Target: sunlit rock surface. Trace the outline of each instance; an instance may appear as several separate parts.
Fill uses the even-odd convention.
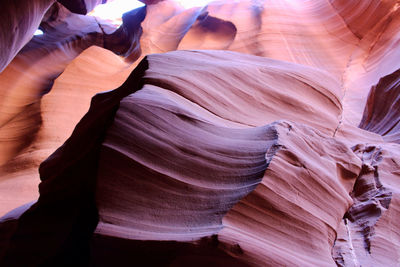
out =
[[[90,66],[90,60],[96,56],[85,56],[81,53],[87,48],[93,45],[107,47],[119,54],[124,54],[137,59],[140,52],[139,41],[141,31],[140,22],[144,19],[145,10],[141,9],[132,13],[136,15],[133,19],[128,15],[123,18],[127,23],[118,29],[105,25],[101,26],[95,18],[81,15],[73,14],[57,3],[50,8],[42,25],[44,35],[36,36],[27,44],[10,64],[0,75],[0,144],[1,148],[0,159],[1,186],[0,191],[3,196],[10,195],[15,197],[4,197],[0,199],[0,210],[2,214],[9,210],[9,206],[20,205],[37,197],[37,192],[36,188],[39,181],[37,167],[55,148],[62,144],[80,118],[86,111],[91,97],[98,92],[115,88],[123,82],[124,77],[110,79],[105,75],[118,72],[112,66],[120,64],[124,65],[123,60],[117,57],[109,60],[102,58],[101,62],[107,61],[109,68],[100,68],[96,70],[101,78],[105,78],[105,82],[100,86],[94,84],[94,90],[87,89],[83,91],[68,82],[76,79],[61,78],[54,82],[62,73],[79,72],[83,65]],[[76,69],[76,63],[68,64],[80,54],[80,60],[86,62]],[[52,130],[54,121],[60,124],[57,131],[46,132],[47,124]],[[67,121],[60,117],[53,119],[46,119],[56,114],[66,115]],[[47,146],[48,150],[42,154],[42,145]],[[74,93],[70,92],[70,87],[78,89]],[[51,136],[57,136],[55,145]],[[52,90],[60,84],[62,88]],[[63,131],[69,124],[70,130]],[[68,81],[65,87],[63,81]],[[67,122],[73,120],[71,125]],[[58,113],[57,108],[62,109]],[[25,190],[30,188],[35,190]]]
[[[73,265],[124,266],[128,263],[144,266],[394,266],[400,265],[399,208],[400,155],[399,134],[400,4],[396,1],[218,1],[203,7],[184,9],[179,3],[168,1],[144,1],[148,6],[124,14],[122,26],[117,29],[101,19],[84,15],[102,1],[28,1],[24,10],[16,4],[4,2],[1,47],[3,70],[0,77],[0,216],[0,266]],[[18,20],[24,21],[13,36],[9,33]],[[39,23],[45,34],[31,38]]]

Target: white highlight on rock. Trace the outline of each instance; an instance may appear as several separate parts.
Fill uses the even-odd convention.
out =
[[[38,29],[37,29],[34,34],[36,36],[45,34],[44,33],[42,30]]]
[[[118,26],[122,24],[122,14],[134,9],[144,6],[145,4],[139,1],[131,0],[112,0],[104,4],[98,5],[93,11],[89,13],[89,15],[112,21],[112,23]],[[175,2],[178,2],[182,7],[186,9],[194,7],[202,7],[215,0],[175,0]]]
[[[98,5],[93,11],[89,13],[89,15],[101,18],[102,19],[109,20],[118,25],[122,24],[122,20],[121,19],[123,14],[134,9],[144,6],[145,4],[139,1],[131,0],[112,0],[114,1],[109,1],[105,4]]]
[[[216,1],[214,0],[174,0],[177,2],[181,4],[184,8],[199,7],[204,6],[213,1]]]

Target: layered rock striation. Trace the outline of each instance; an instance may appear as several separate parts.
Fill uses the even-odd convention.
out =
[[[393,266],[399,265],[399,149],[399,29],[399,1],[242,1],[220,1],[186,10],[174,1],[148,1],[148,6],[124,14],[122,26],[117,29],[100,19],[82,15],[102,1],[60,1],[56,3],[29,3],[36,8],[27,10],[31,28],[40,23],[46,34],[35,37],[24,46],[26,37],[13,39],[21,48],[5,51],[4,69],[0,75],[1,92],[0,119],[0,213],[5,214],[0,220],[0,266],[50,266],[67,265],[124,266],[129,262],[141,266]],[[3,37],[2,46],[11,41]],[[33,35],[25,28],[24,35]]]

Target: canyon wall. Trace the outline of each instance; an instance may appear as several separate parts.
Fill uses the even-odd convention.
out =
[[[27,1],[16,4],[4,2],[1,42],[0,106],[0,217],[0,266],[74,265],[121,266],[131,263],[141,266],[356,266],[396,266],[400,264],[399,208],[400,202],[400,136],[399,131],[400,1],[356,0],[281,1],[266,0],[216,1],[205,6],[186,9],[173,1],[144,1],[148,6],[125,13],[119,28],[103,20],[85,14],[103,1]],[[39,25],[45,34],[31,37]]]

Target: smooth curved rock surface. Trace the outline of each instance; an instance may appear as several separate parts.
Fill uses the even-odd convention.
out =
[[[389,16],[391,16],[391,12],[398,2],[397,0],[384,1],[374,0],[370,1],[354,0],[356,1],[334,0],[330,0],[331,4],[337,11],[343,19],[348,26],[351,31],[361,40],[374,26]]]
[[[116,237],[141,240],[166,240],[189,241],[219,233],[222,227],[222,218],[229,209],[257,186],[276,148],[276,133],[274,127],[265,127],[245,129],[238,129],[217,124],[193,113],[190,107],[195,104],[162,88],[145,85],[140,91],[125,98],[121,102],[112,126],[108,130],[101,148],[97,181],[96,198],[100,219],[95,233]]]
[[[92,100],[89,111],[78,124],[70,138],[54,153],[40,165],[39,170],[42,182],[39,187],[40,195],[38,201],[19,217],[17,225],[10,223],[4,229],[12,233],[1,234],[9,237],[2,242],[0,264],[21,266],[29,264],[34,266],[43,265],[87,265],[90,261],[90,240],[98,221],[97,209],[95,203],[95,189],[99,150],[106,130],[112,121],[120,100],[131,93],[137,91],[141,86],[140,79],[147,68],[147,61],[143,61],[133,72],[119,89],[106,93],[96,95]],[[33,247],[23,257],[19,256],[21,250],[25,250],[29,247]],[[41,253],[44,249],[48,253]],[[29,240],[35,243],[34,247]],[[47,233],[53,233],[50,237]]]
[[[35,1],[29,0],[16,2],[11,0],[5,0],[0,3],[0,9],[2,13],[1,19],[0,44],[0,73],[7,66],[19,51],[32,37],[34,33],[37,29],[47,10],[54,2],[54,0],[45,0]]]
[[[337,181],[327,178],[320,190],[327,192],[336,185],[340,190],[331,194],[333,199],[339,200],[351,190],[359,169],[359,160],[350,149],[326,135],[305,127],[303,135],[297,136],[297,126],[284,122],[265,127],[256,127],[246,124],[249,114],[245,101],[254,102],[253,98],[241,98],[233,112],[237,117],[236,121],[225,118],[226,109],[211,110],[211,103],[194,101],[200,97],[190,97],[190,92],[202,92],[180,84],[189,82],[195,73],[207,72],[208,78],[224,70],[227,77],[251,80],[251,75],[237,74],[247,64],[258,70],[251,72],[262,76],[278,67],[283,68],[293,65],[237,53],[212,51],[180,51],[172,53],[148,56],[119,89],[96,97],[89,112],[79,124],[71,137],[60,149],[41,165],[40,171],[43,182],[40,186],[41,195],[39,201],[21,217],[14,236],[29,236],[47,247],[51,246],[56,263],[68,251],[74,255],[83,253],[76,248],[72,248],[75,241],[61,243],[61,236],[66,234],[75,221],[84,227],[93,227],[94,217],[82,217],[81,212],[92,214],[91,197],[95,194],[99,218],[96,233],[125,239],[154,240],[171,240],[190,241],[216,234],[220,235],[221,249],[230,252],[230,242],[223,233],[233,221],[224,218],[225,213],[235,211],[235,203],[248,193],[257,195],[255,188],[265,171],[276,174],[277,170],[267,168],[266,163],[271,160],[280,162],[279,156],[274,156],[275,150],[294,166],[293,178],[302,176],[297,173],[300,166],[306,176],[313,172],[321,172],[321,168],[327,168],[326,172],[337,171]],[[324,164],[313,167],[294,151],[308,150],[309,142],[324,143],[330,142],[338,155],[331,154]],[[350,196],[342,200],[342,210],[329,207],[332,200],[317,203],[327,214],[323,216],[313,202],[301,208],[312,211],[334,230],[350,203]],[[54,213],[57,206],[64,207],[62,213],[52,219],[52,227],[62,229],[59,236],[50,240],[36,236],[42,231],[28,228],[50,212]],[[22,243],[13,238],[5,258],[6,263],[16,260],[15,256]],[[217,82],[209,79],[215,90],[208,90],[208,99],[216,99],[227,80]],[[211,56],[213,60],[213,73],[207,68],[203,70],[193,60],[194,56],[204,64]],[[269,262],[272,258],[265,256],[260,259],[254,258],[244,244],[242,250],[251,257],[244,262],[251,264],[261,260]],[[176,64],[183,61],[190,58],[192,64],[183,77]],[[242,64],[242,68],[228,64],[227,59],[234,59]],[[330,233],[325,241],[327,247],[333,243],[334,234]],[[315,154],[315,160],[330,146],[323,146]],[[115,119],[109,129],[110,117],[118,107]],[[143,72],[143,64],[148,64],[148,68],[141,79],[138,73]],[[86,234],[81,230],[72,230],[72,236]],[[25,259],[35,260],[36,252],[32,251]],[[118,170],[132,169],[126,174],[133,175],[129,178]],[[161,157],[154,162],[154,151],[158,151]],[[286,140],[288,133],[294,134],[295,140]],[[154,193],[153,203],[146,198]],[[308,201],[316,198],[306,193]],[[127,142],[131,136],[136,136],[132,143]],[[317,139],[310,138],[306,141],[303,136],[313,136]],[[254,87],[241,87],[244,92]],[[60,257],[58,248],[65,247]],[[282,263],[283,256],[274,260]],[[265,84],[272,81],[278,77],[272,77]],[[302,83],[305,91],[309,85]],[[173,77],[179,73],[180,80]],[[313,70],[316,78],[319,71]],[[86,137],[92,136],[89,144]],[[262,119],[260,125],[268,123]],[[237,224],[242,220],[232,220]],[[157,203],[162,206],[156,210]],[[322,230],[316,225],[317,232]],[[79,205],[82,200],[86,205]],[[101,136],[105,133],[104,142]],[[262,249],[265,243],[257,248]],[[287,79],[286,74],[281,80]]]
[[[42,22],[42,26],[45,31],[44,35],[35,37],[26,45],[12,62],[0,75],[0,174],[0,190],[3,196],[0,200],[0,213],[2,214],[26,202],[36,199],[38,195],[37,188],[39,180],[37,168],[41,162],[65,141],[80,118],[86,112],[93,94],[105,90],[110,90],[120,85],[128,75],[116,77],[117,72],[122,71],[128,67],[120,57],[108,57],[107,53],[98,62],[108,61],[108,68],[103,68],[98,64],[92,69],[88,69],[89,73],[98,72],[97,81],[103,80],[102,86],[94,85],[93,90],[87,88],[84,92],[80,90],[72,91],[68,88],[75,88],[76,82],[75,78],[62,79],[61,84],[68,84],[60,89],[53,83],[62,72],[78,74],[81,78],[85,77],[81,67],[75,65],[85,65],[90,68],[96,53],[94,48],[72,65],[68,64],[89,47],[96,45],[108,48],[115,53],[129,56],[133,59],[137,58],[140,53],[139,40],[141,33],[140,22],[145,14],[145,9],[139,9],[124,16],[125,25],[116,30],[106,25],[100,26],[95,18],[72,14],[59,4],[54,4],[46,15],[47,20]],[[54,123],[59,125],[50,130]],[[76,69],[71,72],[66,69]],[[43,144],[47,150],[42,150]],[[111,80],[108,75],[114,76]]]
[[[96,266],[123,265],[132,261],[142,266],[354,266],[396,266],[399,258],[398,213],[399,140],[398,135],[399,5],[398,1],[273,1],[216,1],[205,7],[186,10],[172,1],[145,1],[149,6],[124,15],[124,24],[117,30],[100,19],[73,14],[57,3],[45,14],[41,26],[49,35],[32,39],[1,74],[0,127],[0,214],[37,199],[38,164],[61,145],[40,167],[41,182],[39,200],[29,208],[29,204],[8,214],[0,223],[0,262],[7,266],[29,265],[91,264]],[[86,115],[93,94],[118,88],[94,97]],[[70,1],[78,9],[84,1]]]
[[[399,60],[400,56],[400,52],[398,48],[398,44],[400,40],[400,34],[398,30],[400,25],[400,6],[398,2],[388,1],[381,1],[387,4],[391,3],[391,7],[387,13],[382,17],[377,16],[376,23],[365,35],[360,41],[358,47],[354,51],[343,76],[344,86],[346,90],[343,102],[344,109],[343,118],[343,122],[357,126],[360,124],[371,88],[378,83],[381,78],[394,72],[400,68]],[[373,13],[380,13],[379,9]]]
[[[0,122],[1,127],[0,132],[3,151],[0,157],[0,166],[14,157],[31,142],[28,137],[33,137],[39,129],[41,121],[40,100],[43,95],[50,91],[54,81],[64,70],[69,63],[84,50],[93,45],[103,46],[110,49],[119,54],[130,55],[137,58],[140,51],[138,43],[141,32],[140,21],[144,18],[145,8],[134,13],[135,19],[129,19],[128,13],[125,25],[116,31],[100,25],[100,27],[95,18],[72,14],[60,5],[54,5],[49,11],[48,20],[41,24],[46,33],[41,36],[35,36],[24,48],[15,59],[0,76],[1,91]]]
[[[6,213],[11,207],[15,207],[38,198],[37,186],[40,181],[37,169],[39,164],[63,144],[73,131],[75,126],[87,111],[90,104],[90,100],[94,94],[107,90],[111,90],[122,84],[133,69],[121,59],[111,52],[95,46],[92,46],[81,54],[66,68],[61,76],[56,79],[51,91],[40,100],[41,124],[35,136],[35,139],[14,158],[2,166],[1,171],[1,202],[0,209],[2,213]],[[102,63],[106,60],[110,68],[103,68]],[[79,87],[75,81],[77,76],[81,77],[79,80]],[[82,85],[85,85],[85,90],[80,89]],[[101,58],[98,57],[99,53],[103,54]],[[20,168],[16,168],[13,166],[24,166]],[[100,82],[94,85],[93,81]]]
[[[366,106],[364,111],[363,118],[359,126],[359,127],[369,131],[377,133],[383,136],[386,141],[400,143],[400,70],[397,71],[380,79],[379,83],[371,88]]]

